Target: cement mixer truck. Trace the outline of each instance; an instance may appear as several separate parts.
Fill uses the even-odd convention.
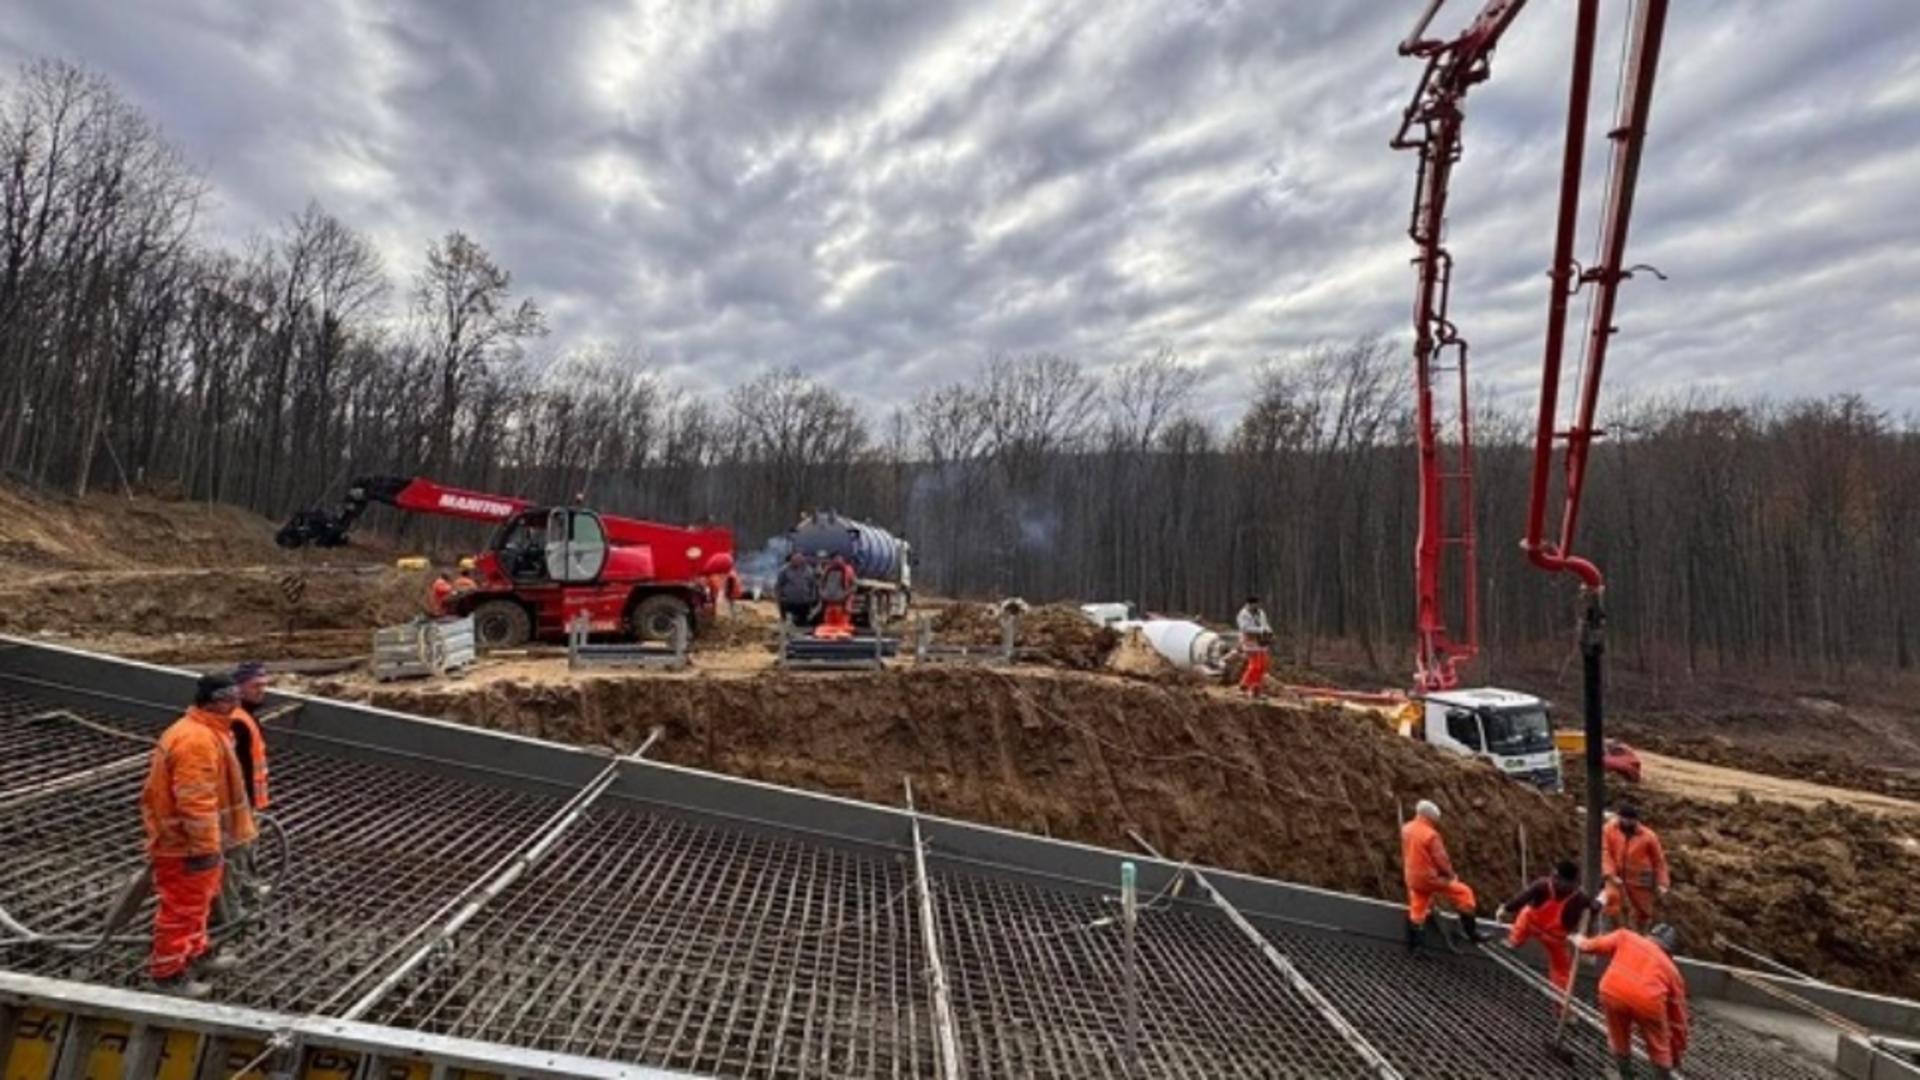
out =
[[[856,590],[849,613],[858,628],[878,631],[907,616],[911,600],[911,544],[882,528],[829,511],[816,511],[805,515],[784,537],[787,552],[798,552],[818,569],[836,555],[849,560],[856,572]]]

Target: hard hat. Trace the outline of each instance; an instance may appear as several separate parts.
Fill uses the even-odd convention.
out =
[[[1677,932],[1670,924],[1662,923],[1651,928],[1646,937],[1651,939],[1670,955],[1674,952],[1677,945]]]
[[[471,557],[462,557],[458,563],[458,568],[463,571],[472,571],[475,567],[475,560]]]
[[[1416,805],[1416,815],[1438,822],[1441,816],[1440,808],[1433,801],[1422,799]]]

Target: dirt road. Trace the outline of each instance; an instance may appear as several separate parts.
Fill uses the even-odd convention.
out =
[[[1735,802],[1744,794],[1756,799],[1810,808],[1829,801],[1862,811],[1920,818],[1920,802],[1810,782],[1750,772],[1644,751],[1638,751],[1644,768],[1643,787],[1681,797],[1728,803]]]

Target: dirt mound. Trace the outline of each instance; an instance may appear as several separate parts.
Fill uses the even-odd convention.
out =
[[[0,562],[28,573],[63,570],[204,567],[252,564],[292,564],[295,557],[274,545],[275,522],[232,506],[97,493],[82,499],[58,498],[0,484]],[[324,556],[302,555],[305,562],[325,561]],[[364,551],[352,558],[366,559]]]
[[[1826,804],[1805,809],[1743,797],[1730,804],[1708,802],[1637,788],[1627,794],[1640,809],[1644,820],[1659,833],[1670,860],[1674,885],[1662,915],[1682,930],[1684,951],[1740,963],[1742,959],[1713,945],[1717,936],[1838,984],[1911,996],[1920,991],[1920,913],[1901,898],[1920,864],[1920,823]]]
[[[25,633],[44,631],[87,636],[107,634],[259,636],[283,632],[290,623],[296,631],[370,629],[407,620],[421,610],[426,581],[421,575],[384,568],[349,570],[316,568],[285,573],[262,569],[78,572],[54,574],[0,585],[0,632]],[[289,600],[286,582],[299,582],[299,600]]]
[[[1111,672],[1129,677],[1165,681],[1178,680],[1188,677],[1151,646],[1139,630],[1131,630],[1121,635],[1121,640],[1108,657],[1105,666]]]
[[[1098,671],[1106,665],[1108,657],[1120,643],[1120,636],[1110,628],[1095,625],[1071,605],[1053,604],[1029,608],[1020,617],[1017,640],[1021,656],[1050,666],[1081,671]],[[931,628],[940,643],[990,646],[1000,644],[1003,634],[996,605],[956,602],[941,609],[931,620]]]
[[[1133,826],[1164,850],[1208,864],[1396,900],[1402,899],[1396,823],[1417,798],[1434,798],[1448,811],[1445,826],[1454,859],[1490,908],[1522,882],[1517,830],[1524,823],[1535,874],[1579,850],[1576,803],[1513,783],[1476,764],[1413,744],[1366,720],[1338,713],[1242,702],[1204,689],[1062,674],[916,668],[827,678],[766,674],[726,680],[597,678],[569,684],[498,681],[477,687],[316,685],[394,708],[581,744],[636,745],[655,723],[668,729],[657,755],[676,763],[887,804],[900,802],[899,777],[909,773],[933,813],[1124,849]],[[1665,835],[1677,878],[1669,913],[1685,935],[1689,954],[1733,961],[1712,943],[1717,934],[1844,985],[1911,994],[1920,990],[1920,917],[1900,902],[1920,847],[1888,821],[1831,807],[1717,806],[1644,794],[1645,813]]]

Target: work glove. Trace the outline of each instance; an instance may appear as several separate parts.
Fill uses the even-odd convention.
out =
[[[1501,905],[1494,913],[1493,920],[1497,922],[1507,922],[1509,914],[1507,906]]]
[[[223,857],[218,851],[204,854],[189,856],[184,863],[184,868],[187,872],[196,874],[203,873],[216,869],[222,865]]]

